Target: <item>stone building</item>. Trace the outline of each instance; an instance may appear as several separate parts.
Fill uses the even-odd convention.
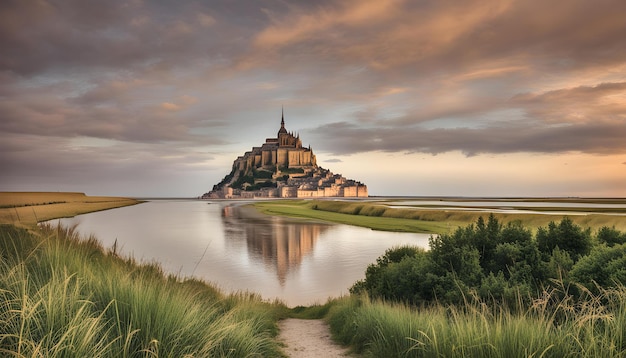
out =
[[[301,139],[286,130],[283,113],[281,120],[281,125],[276,138],[267,138],[264,144],[260,147],[253,147],[251,151],[245,153],[236,159],[234,165],[239,171],[245,171],[249,168],[259,168],[270,169],[274,167],[294,168],[299,167],[313,167],[317,165],[315,156],[310,148],[303,148]]]
[[[317,165],[316,158],[310,146],[304,148],[299,136],[287,131],[285,127],[284,113],[281,113],[281,124],[276,138],[267,138],[264,144],[245,153],[234,161],[231,172],[209,192],[203,195],[202,198],[272,198],[276,197],[285,198],[356,197],[368,197],[367,186],[359,182],[345,178]]]

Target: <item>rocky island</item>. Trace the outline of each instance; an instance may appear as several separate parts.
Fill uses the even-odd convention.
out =
[[[202,195],[203,199],[269,198],[309,198],[332,197],[368,197],[367,186],[358,181],[347,179],[340,174],[336,174],[317,165],[316,157],[311,148],[302,146],[302,142],[299,136],[285,129],[284,112],[281,117],[281,125],[276,138],[267,138],[264,144],[245,153],[234,161],[231,172],[222,179],[218,184],[214,185],[211,191]]]

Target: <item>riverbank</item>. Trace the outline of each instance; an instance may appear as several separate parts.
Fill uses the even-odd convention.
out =
[[[0,224],[13,224],[26,227],[35,225],[39,222],[60,218],[71,217],[82,214],[104,210],[139,204],[143,201],[134,199],[121,197],[95,196],[88,196],[83,193],[61,192],[0,192]]]
[[[594,231],[604,226],[613,227],[619,230],[626,230],[626,208],[609,211],[592,207],[594,203],[604,203],[605,199],[584,199],[583,203],[588,203],[589,207],[569,208],[565,206],[554,208],[533,207],[534,210],[542,210],[546,213],[525,213],[521,212],[509,213],[474,207],[469,203],[465,207],[461,206],[455,209],[433,207],[427,209],[408,206],[400,208],[376,201],[354,200],[347,201],[335,200],[287,200],[261,201],[250,204],[262,213],[269,215],[276,215],[333,222],[370,228],[374,230],[439,234],[452,232],[458,228],[474,223],[480,216],[486,217],[492,214],[501,222],[517,222],[534,231],[538,228],[546,226],[552,221],[564,216],[569,216],[574,223]],[[624,199],[612,199],[611,203],[625,203]],[[394,204],[401,204],[403,199],[395,199]],[[552,215],[555,211],[564,212],[564,215]],[[528,199],[529,202],[535,202],[539,199]],[[560,198],[561,203],[570,202]],[[497,205],[498,201],[494,201],[494,209]],[[524,203],[524,198],[518,200]],[[584,210],[585,214],[580,213]]]
[[[121,357],[148,356],[152,357],[215,356],[241,357],[260,356],[284,357],[280,344],[275,339],[278,332],[277,322],[288,314],[288,309],[279,302],[265,302],[257,294],[243,292],[226,295],[212,285],[191,277],[180,277],[165,273],[158,263],[142,263],[131,257],[120,257],[115,246],[106,250],[94,237],[81,237],[74,228],[59,228],[48,225],[27,229],[0,223],[0,314],[1,319],[0,342],[0,355],[38,357]]]

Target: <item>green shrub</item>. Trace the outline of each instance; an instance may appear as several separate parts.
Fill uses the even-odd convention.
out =
[[[626,243],[626,233],[623,233],[615,229],[615,227],[610,228],[604,225],[598,232],[597,237],[599,243],[603,243],[609,246],[612,246]]]
[[[626,285],[626,244],[622,244],[609,247],[601,245],[593,249],[589,255],[582,258],[572,267],[570,274],[570,280],[583,285],[588,289],[597,293],[600,287],[604,288],[619,285]]]
[[[271,172],[264,170],[255,170],[253,176],[256,179],[272,179],[273,175],[273,172]]]
[[[588,254],[592,247],[591,234],[591,229],[584,230],[579,226],[574,224],[570,218],[564,217],[558,225],[554,222],[550,222],[547,229],[540,227],[537,232],[537,241],[539,249],[544,255],[548,255],[557,247],[569,253],[575,261],[582,256]]]
[[[486,222],[480,217],[476,223],[459,228],[452,233],[432,236],[429,241],[430,251],[407,247],[390,249],[365,271],[365,279],[355,283],[349,291],[354,294],[366,292],[372,298],[389,300],[417,305],[431,303],[436,300],[442,303],[460,303],[468,293],[474,292],[480,297],[503,302],[511,300],[514,294],[530,298],[546,288],[553,287],[555,280],[564,282],[570,285],[582,284],[589,290],[597,291],[594,285],[604,288],[626,283],[626,245],[616,245],[612,247],[598,246],[589,253],[593,242],[588,229],[584,230],[565,217],[559,224],[551,222],[547,229],[539,228],[535,241],[531,232],[518,223],[501,224],[492,214]],[[623,234],[601,229],[605,241]]]

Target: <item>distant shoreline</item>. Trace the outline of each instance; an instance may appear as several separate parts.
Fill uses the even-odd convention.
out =
[[[332,201],[361,201],[365,202],[372,201],[421,200],[426,200],[457,201],[461,202],[468,201],[495,201],[542,202],[556,202],[600,203],[607,204],[613,203],[626,205],[626,197],[556,197],[507,197],[467,196],[370,196],[368,197],[355,198],[347,197],[332,197],[306,198],[237,198],[227,199],[215,198],[205,199],[196,197],[190,198],[163,197],[145,198],[138,197],[134,199],[147,200],[195,200],[208,201],[229,202],[227,201],[239,202],[252,201],[250,202],[271,201],[311,200]]]
[[[82,214],[106,210],[139,204],[145,201],[135,199],[122,197],[94,196],[88,196],[84,193],[72,192],[0,192],[0,224],[11,224],[29,227],[41,222],[62,218],[71,217]]]

